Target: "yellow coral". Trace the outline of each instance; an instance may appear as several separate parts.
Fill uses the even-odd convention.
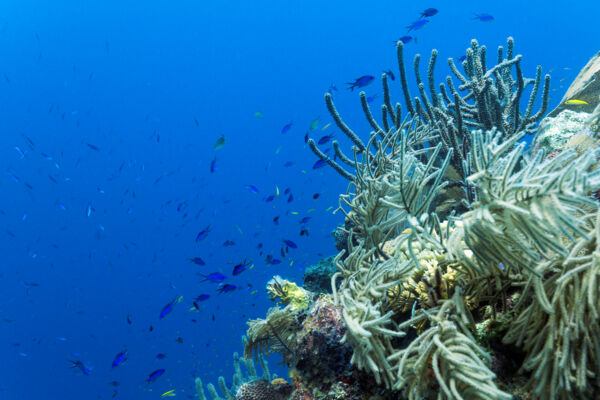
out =
[[[448,299],[454,286],[457,270],[448,264],[445,255],[425,247],[419,242],[413,242],[412,250],[418,262],[410,277],[395,287],[388,290],[388,299],[393,308],[405,312],[410,311],[416,301],[421,308],[433,307],[440,299]],[[411,258],[406,237],[412,232],[408,228],[397,237],[385,243],[382,247],[383,252],[401,262]],[[441,229],[446,229],[447,220],[441,223]]]
[[[311,296],[311,293],[294,283],[276,276],[271,279],[267,285],[267,291],[272,301],[273,300],[279,297],[281,304],[290,305],[294,309],[305,310],[309,308]]]

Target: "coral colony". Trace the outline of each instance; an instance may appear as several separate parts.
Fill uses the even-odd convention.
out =
[[[452,59],[447,59],[452,76],[436,86],[434,79],[437,51],[431,53],[425,83],[420,76],[420,56],[415,56],[414,69],[419,97],[410,96],[401,41],[396,44],[405,115],[399,103],[392,105],[387,75],[382,75],[383,99],[378,123],[364,93],[360,93],[361,106],[372,130],[366,143],[339,116],[330,94],[325,95],[326,104],[337,126],[353,142],[351,157],[342,152],[337,141],[332,142],[337,161],[324,154],[311,139],[308,144],[315,155],[349,181],[348,192],[340,196],[340,209],[346,221],[334,234],[339,253],[332,262],[313,269],[322,281],[322,269],[334,267],[329,291],[312,284],[311,292],[277,276],[266,287],[272,299],[279,303],[262,319],[248,321],[244,358],[235,357],[233,388],[227,388],[222,377],[218,383],[226,399],[238,399],[587,399],[598,398],[600,390],[600,206],[596,196],[600,189],[598,131],[600,108],[579,116],[580,125],[570,131],[562,121],[574,113],[571,109],[544,121],[544,130],[537,129],[547,110],[550,77],[537,68],[535,79],[523,77],[520,55],[514,55],[514,40],[509,37],[506,48],[498,47],[496,65],[488,69],[486,47],[473,40],[460,70]],[[279,352],[290,369],[290,383],[280,378],[272,379],[262,356]],[[251,358],[263,364],[263,377],[257,377]],[[521,138],[538,132],[533,144],[526,148]],[[221,399],[212,384],[207,386],[213,399]],[[240,373],[240,362],[251,372],[247,377]],[[200,398],[205,399],[200,379],[196,380]]]

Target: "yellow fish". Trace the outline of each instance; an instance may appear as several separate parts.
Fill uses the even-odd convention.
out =
[[[161,395],[161,398],[170,397],[175,397],[176,395],[175,390],[169,390]]]
[[[571,99],[564,102],[566,103],[563,103],[569,105],[572,104],[582,105],[586,105],[588,104],[587,102],[582,100]]]
[[[279,196],[279,189],[277,185],[276,186],[276,196]]]
[[[256,111],[254,114],[255,117],[259,119],[262,119],[263,117],[263,113],[260,111]]]
[[[321,127],[321,131],[323,131],[327,129],[331,124],[332,123],[330,123],[326,124],[322,129]]]
[[[296,211],[291,211],[290,213],[293,215],[297,215],[300,214]]]
[[[324,211],[329,212],[333,207],[333,206],[331,206],[329,207]]]

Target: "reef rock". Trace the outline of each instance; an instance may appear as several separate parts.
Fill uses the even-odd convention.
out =
[[[319,261],[317,264],[312,265],[305,270],[303,280],[304,278],[304,288],[314,293],[332,293],[331,284],[331,276],[337,271],[337,267],[334,264],[334,257],[332,256]]]

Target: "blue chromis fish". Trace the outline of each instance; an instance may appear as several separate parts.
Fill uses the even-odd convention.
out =
[[[322,159],[317,161],[313,164],[313,165],[312,169],[318,169],[324,167],[326,164],[327,166],[328,159]]]
[[[189,261],[197,265],[202,266],[206,265],[206,264],[202,258],[198,257],[192,257],[194,258],[190,258]]]
[[[413,31],[411,30],[416,30],[420,29],[426,25],[429,21],[430,20],[424,19],[420,19],[407,26],[408,32]]]
[[[283,239],[282,241],[283,241],[285,245],[291,248],[295,248],[294,249],[298,247],[297,244],[292,241],[287,239]]]
[[[213,173],[215,172],[216,166],[216,157],[211,161],[210,168],[210,172]]]
[[[246,260],[243,261],[243,262],[234,266],[232,273],[232,275],[236,276],[244,272],[251,263]]]
[[[288,132],[291,128],[293,124],[293,121],[290,122],[283,126],[282,130],[281,128],[281,133],[284,134]]]
[[[166,371],[165,369],[158,369],[149,374],[149,375],[146,381],[147,383],[151,383],[156,381],[159,377],[163,375]]]
[[[82,374],[88,376],[91,374],[91,370],[87,365],[86,367],[85,363],[79,360],[68,360],[70,361],[72,365],[71,366],[72,368],[76,368],[80,370]]]
[[[392,81],[395,80],[395,76],[393,72],[390,70],[386,70],[388,71],[383,71]]]
[[[257,188],[253,185],[247,185],[244,187],[250,191],[250,192],[257,193],[259,192],[258,188]]]
[[[200,275],[206,278],[202,281],[206,281],[215,282],[215,283],[224,281],[226,278],[226,276],[218,272],[215,272],[208,275]]]
[[[197,234],[195,241],[197,242],[205,239],[210,231],[210,225],[208,225],[208,226]]]
[[[332,139],[334,138],[334,135],[332,134],[328,135],[326,135],[320,138],[317,143],[320,145],[326,144],[327,143]]]
[[[237,287],[233,285],[229,284],[224,284],[218,289],[216,290],[220,293],[225,293],[233,291],[237,289]]]
[[[183,295],[178,298],[173,300],[164,306],[159,315],[160,320],[161,319],[165,317],[170,313],[173,311],[175,305],[180,302],[183,298]]]
[[[128,354],[126,351],[122,351],[116,355],[113,360],[112,364],[112,368],[114,368],[118,366],[127,360],[128,356]]]
[[[226,141],[224,135],[221,135],[221,137],[217,139],[217,140],[214,145],[214,150],[218,150],[222,149],[225,145]]]
[[[354,88],[361,88],[366,86],[370,84],[374,81],[374,77],[369,75],[365,75],[358,78],[353,82],[347,83],[345,83],[351,86],[349,88],[352,92]]]
[[[494,18],[492,15],[484,13],[480,13],[482,14],[475,14],[474,18],[472,19],[476,19],[483,22],[490,22],[494,20]]]
[[[199,302],[201,301],[205,301],[209,299],[210,297],[210,295],[206,294],[200,294],[200,295],[196,297],[195,301]]]
[[[420,18],[430,17],[436,15],[438,12],[438,10],[434,8],[427,8],[420,14]]]
[[[312,217],[310,217],[306,216],[308,217],[303,217],[300,221],[299,223],[301,224],[305,224],[305,223],[309,222]]]
[[[274,258],[272,255],[268,254],[265,259],[266,263],[272,265],[276,265],[281,263],[281,260]]]
[[[405,35],[394,41],[395,44],[397,44],[397,42],[402,42],[403,44],[407,44],[413,40],[413,37],[409,35]],[[415,37],[415,41],[416,43],[416,39]],[[386,73],[388,73],[387,70]],[[392,80],[394,80],[393,78]]]

